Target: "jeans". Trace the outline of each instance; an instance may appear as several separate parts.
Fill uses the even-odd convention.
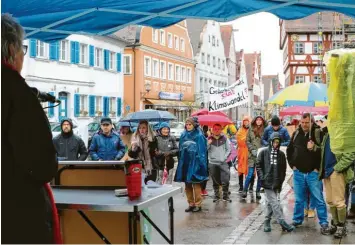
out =
[[[248,174],[245,180],[244,186],[244,190],[248,190],[250,182],[254,175],[255,167],[249,167],[248,170]],[[260,192],[261,186],[261,180],[258,175],[256,192]]]
[[[304,217],[304,213],[305,193],[307,189],[310,193],[311,197],[314,201],[316,210],[320,225],[328,225],[328,219],[326,206],[322,192],[322,182],[318,180],[318,172],[313,171],[309,173],[303,173],[298,170],[294,170],[293,173],[294,192],[295,198],[295,204],[294,208],[293,221],[300,224],[303,223]]]
[[[315,200],[311,198],[310,192],[309,192],[307,188],[305,191],[305,196],[304,209],[309,210],[315,210],[316,205]],[[321,191],[323,191],[322,189]]]

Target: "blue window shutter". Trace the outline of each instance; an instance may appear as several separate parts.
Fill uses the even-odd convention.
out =
[[[80,47],[79,42],[75,42],[75,63],[78,64],[79,64],[79,59],[80,51]]]
[[[96,108],[95,109],[96,100],[96,96],[92,95],[90,95],[89,98],[89,115],[90,117],[94,117],[96,112],[95,110]]]
[[[60,42],[58,41],[54,43],[55,45],[55,49],[54,54],[55,60],[57,60],[58,62],[59,58],[59,48]]]
[[[56,42],[51,42],[49,45],[49,56],[50,60],[57,60],[57,49],[56,51],[57,47]]]
[[[70,53],[71,63],[75,64],[75,42],[73,41],[70,42],[70,46],[71,48],[70,47],[71,52]]]
[[[30,57],[34,58],[35,56],[36,58],[37,49],[36,44],[36,40],[34,39],[30,39]]]
[[[117,53],[116,55],[117,65],[117,72],[121,72],[121,66],[122,68],[121,62],[122,64],[121,59],[121,53]]]
[[[107,70],[109,69],[109,51],[105,49],[104,52],[104,69]]]
[[[119,96],[117,99],[117,116],[120,117],[122,113],[122,107],[121,109],[122,105],[122,100]]]
[[[94,46],[90,45],[89,48],[89,64],[90,66],[94,66]]]
[[[103,116],[106,117],[108,116],[109,112],[109,99],[108,97],[104,97],[103,100]]]
[[[74,113],[75,117],[79,117],[80,115],[80,95],[78,94],[74,94]]]
[[[51,107],[55,105],[53,103],[49,103],[48,113],[48,117],[51,118],[55,117],[54,116],[54,107]],[[55,93],[53,92],[49,92],[49,94],[52,94],[50,95],[55,96]]]

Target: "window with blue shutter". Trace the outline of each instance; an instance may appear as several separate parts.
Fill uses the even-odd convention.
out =
[[[79,117],[80,115],[80,94],[74,94],[74,113],[75,117]]]
[[[94,65],[94,46],[90,45],[89,48],[89,65],[93,67]]]
[[[108,117],[109,113],[109,97],[104,97],[103,100],[103,115],[104,117]]]
[[[35,39],[30,39],[30,57],[34,58],[35,57],[36,57],[37,50],[36,41]]]
[[[96,96],[92,95],[90,95],[89,98],[89,115],[90,117],[94,117],[96,113],[95,108],[96,110],[95,104],[96,106]]]
[[[70,41],[70,51],[71,49],[70,55],[71,63],[75,64],[75,43],[74,41]]]
[[[121,59],[121,53],[117,53],[116,55],[117,63],[117,72],[121,72],[121,66],[122,68],[121,62],[122,64]]]
[[[51,118],[55,117],[54,116],[54,106],[53,108],[54,104],[53,103],[49,103],[48,113],[48,117]],[[50,95],[55,96],[55,93],[53,92],[49,92],[49,94],[52,94]]]
[[[75,42],[75,64],[79,64],[80,47],[80,46],[79,42]]]
[[[117,116],[120,117],[122,113],[122,100],[119,96],[117,99]]]
[[[109,50],[106,50],[105,48],[104,53],[104,69],[107,70],[109,69]]]
[[[58,60],[59,58],[59,42],[52,42],[51,44],[50,42],[49,49],[49,56],[50,60]]]

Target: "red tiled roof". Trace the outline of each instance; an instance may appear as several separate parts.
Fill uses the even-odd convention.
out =
[[[231,41],[232,37],[233,29],[232,25],[221,25],[220,28],[222,40],[224,45],[224,49],[226,58],[228,58],[229,57]]]

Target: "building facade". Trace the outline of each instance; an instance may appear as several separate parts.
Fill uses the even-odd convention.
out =
[[[196,63],[195,74],[196,87],[195,91],[196,105],[201,108],[208,108],[208,104],[209,100],[208,95],[209,85],[212,85],[220,87],[225,87],[229,85],[228,76],[228,71],[223,41],[222,40],[220,24],[214,21],[192,20],[187,20],[187,25],[189,32],[189,36],[190,36],[194,54],[194,59]]]
[[[122,38],[131,43],[125,49],[125,53],[123,59],[123,67],[125,88],[124,113],[126,114],[130,112],[151,108],[161,110],[167,110],[174,114],[180,122],[184,120],[191,114],[194,99],[195,79],[193,53],[188,34],[185,20],[179,23],[163,29],[154,29],[149,27],[135,26],[131,26],[117,32],[113,35]]]
[[[50,108],[45,110],[50,121],[57,122],[66,117],[74,119],[81,126],[87,126],[94,118],[104,116],[111,117],[113,121],[117,121],[122,115],[122,102],[124,98],[123,88],[122,55],[126,43],[116,38],[108,37],[91,37],[79,35],[72,35],[67,38],[58,42],[48,43],[33,39],[26,40],[25,42],[28,46],[28,53],[26,54],[22,74],[29,86],[35,87],[41,91],[50,93],[58,98],[62,102],[58,107]],[[42,105],[49,106],[48,103]]]
[[[338,14],[327,12],[322,13],[318,13],[302,19],[289,21],[280,20],[280,49],[283,50],[283,57],[285,81],[285,86],[301,83],[309,82],[322,83],[326,83],[326,76],[325,67],[322,61],[324,53],[329,50],[344,47],[344,35],[341,21]],[[346,40],[348,40],[348,36],[346,36]]]
[[[221,33],[222,39],[224,46],[224,52],[225,54],[228,73],[228,85],[231,85],[236,82],[236,74],[237,62],[235,48],[234,30],[232,25],[222,25],[221,28]],[[229,117],[233,120],[237,120],[237,115],[238,107],[234,107],[236,108],[229,109],[228,112]]]

